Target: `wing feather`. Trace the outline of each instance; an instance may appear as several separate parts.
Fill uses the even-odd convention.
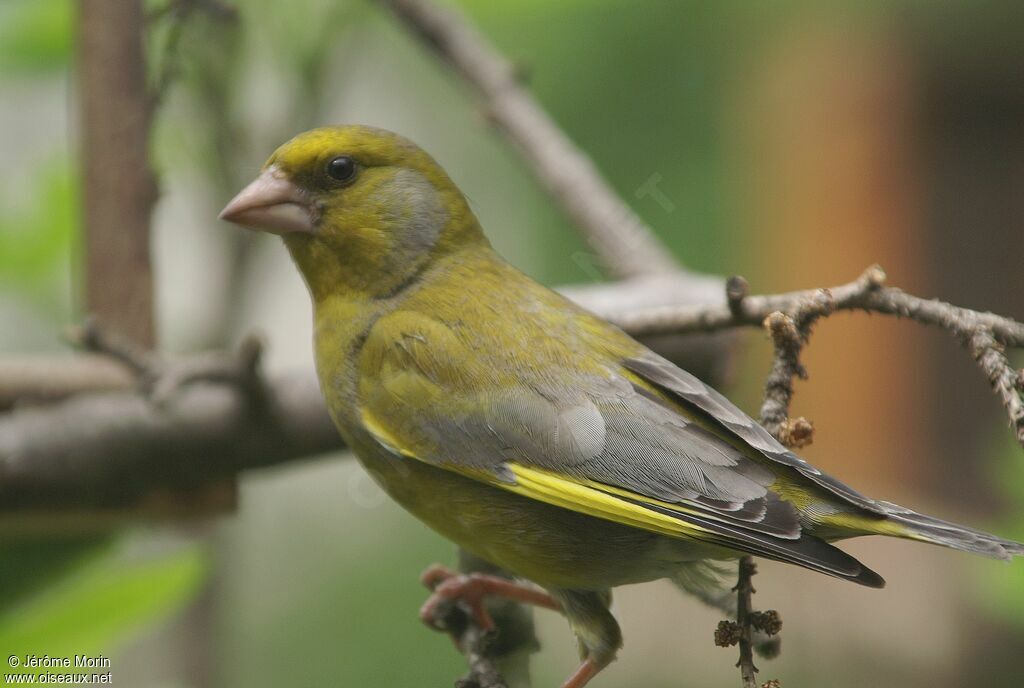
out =
[[[624,367],[652,384],[702,412],[716,424],[769,459],[783,465],[791,467],[818,485],[853,505],[878,514],[888,515],[888,511],[879,503],[861,494],[852,488],[820,471],[787,449],[760,425],[716,391],[706,385],[694,376],[649,351],[645,356],[624,361]]]
[[[446,371],[445,362],[459,369],[459,357],[437,349],[456,345],[454,335],[435,322],[418,328],[414,342],[388,349],[386,342],[372,342],[380,354],[378,376],[364,378],[359,391],[363,427],[389,452],[428,463],[546,503],[675,538],[691,539],[796,564],[867,585],[881,585],[881,579],[847,554],[802,531],[798,510],[771,490],[777,475],[745,448],[736,446],[689,417],[655,390],[662,390],[708,416],[765,456],[822,479],[821,474],[776,444],[763,429],[702,383],[655,357],[629,360],[623,369],[613,365],[603,370],[548,370],[477,388],[466,387],[463,371]],[[650,382],[651,389],[630,380],[632,374]]]

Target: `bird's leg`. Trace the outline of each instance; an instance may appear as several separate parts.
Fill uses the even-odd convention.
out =
[[[438,623],[438,609],[444,602],[461,601],[467,605],[477,626],[486,631],[493,629],[495,625],[484,604],[487,597],[501,597],[540,607],[561,611],[560,603],[543,591],[528,585],[520,584],[501,577],[479,573],[461,574],[436,564],[429,567],[421,576],[421,582],[433,591],[418,613],[422,621],[430,627],[440,630]]]
[[[562,686],[562,688],[584,688],[588,683],[605,667],[593,659],[589,658],[584,661]]]
[[[622,644],[621,632],[617,623],[609,610],[611,595],[610,591],[588,591],[554,590],[551,594],[562,603],[563,611],[574,631],[580,644],[582,662],[573,674],[563,683],[562,688],[583,688],[601,671],[613,661]]]

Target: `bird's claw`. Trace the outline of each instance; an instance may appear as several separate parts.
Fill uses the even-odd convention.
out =
[[[433,592],[420,609],[419,616],[426,625],[436,630],[446,630],[443,620],[442,608],[447,604],[461,602],[466,606],[474,623],[485,632],[495,629],[495,623],[485,607],[485,600],[492,588],[490,577],[482,574],[461,574],[439,565],[432,565],[421,576],[421,582]]]

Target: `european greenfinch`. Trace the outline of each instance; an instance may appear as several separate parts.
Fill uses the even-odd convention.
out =
[[[614,327],[516,270],[493,251],[461,191],[428,154],[397,134],[360,125],[319,128],[297,136],[274,152],[258,177],[224,208],[222,219],[281,235],[308,287],[314,305],[316,370],[331,414],[343,438],[386,492],[419,519],[463,548],[527,581],[520,583],[482,577],[451,577],[442,584],[443,595],[479,600],[481,594],[503,595],[562,610],[580,640],[584,659],[564,688],[580,688],[612,661],[621,643],[620,629],[608,608],[612,587],[664,578],[700,594],[715,578],[715,562],[749,554],[790,563],[867,586],[882,587],[884,579],[830,542],[870,534],[907,538],[1004,559],[1024,553],[1023,545],[866,497],[800,459],[719,393]]]

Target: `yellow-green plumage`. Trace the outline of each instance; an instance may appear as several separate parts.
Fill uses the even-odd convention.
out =
[[[826,541],[866,534],[896,535],[1000,557],[1022,553],[1022,546],[861,496],[795,457],[720,395],[616,329],[515,270],[493,252],[460,191],[430,157],[400,136],[362,126],[309,131],[281,147],[268,162],[263,182],[273,178],[275,203],[298,205],[302,219],[283,224],[260,214],[259,198],[230,206],[225,215],[239,222],[280,231],[313,296],[317,369],[330,412],[342,434],[371,474],[395,500],[434,529],[474,553],[555,593],[591,655],[601,664],[610,661],[621,639],[606,606],[608,588],[667,576],[688,587],[706,579],[705,562],[747,552],[797,564],[867,585],[881,586],[881,578]],[[340,158],[347,177],[337,180],[325,169]]]

